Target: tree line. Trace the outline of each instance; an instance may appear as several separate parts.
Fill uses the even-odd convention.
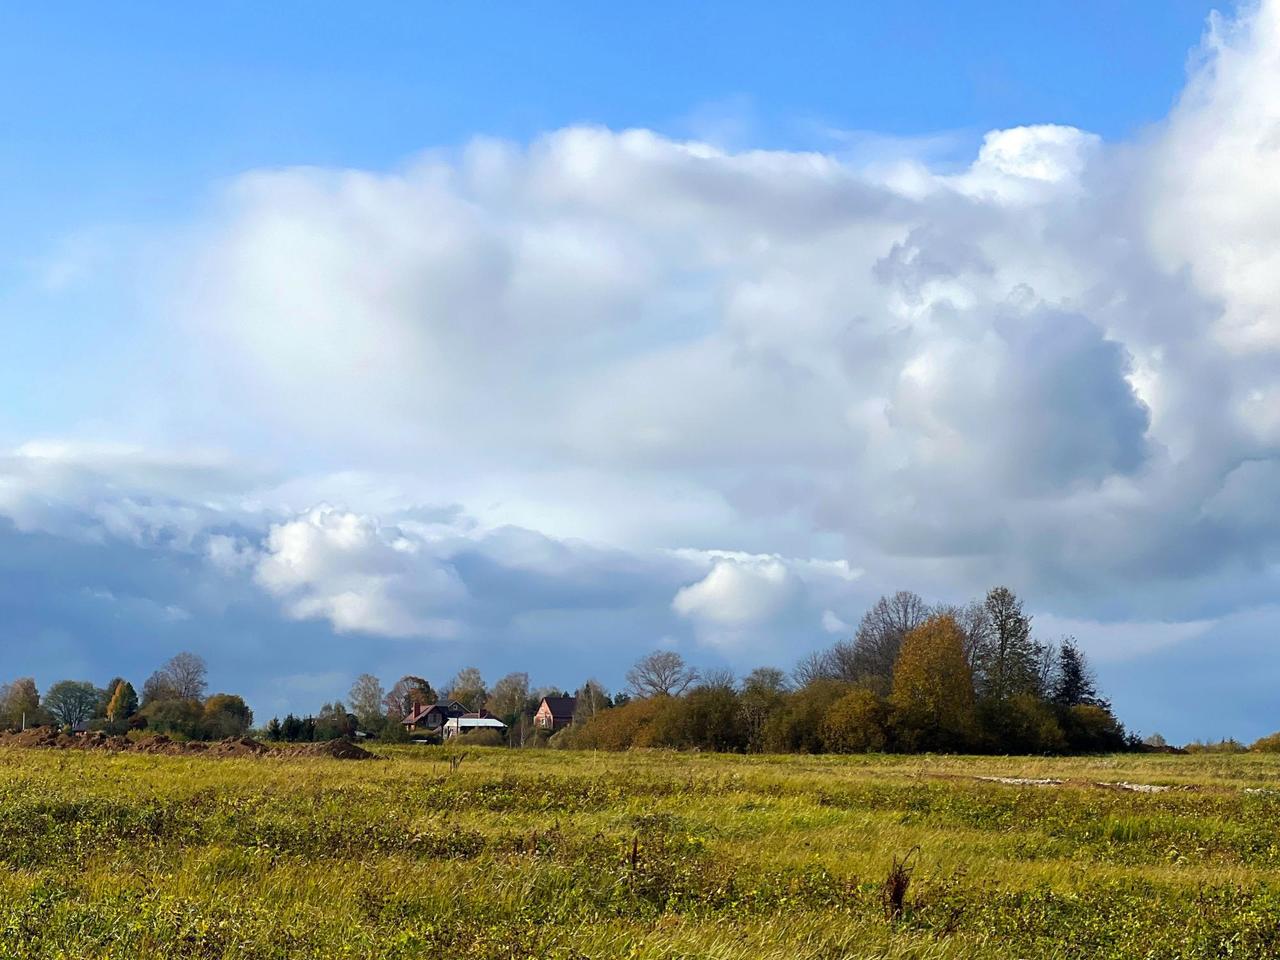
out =
[[[1144,746],[1127,733],[1098,689],[1087,658],[1070,637],[1055,642],[1037,638],[1021,602],[1008,588],[998,587],[970,604],[932,606],[908,590],[881,598],[864,615],[853,637],[803,659],[789,674],[775,667],[760,667],[740,679],[725,671],[696,669],[674,650],[656,651],[637,662],[628,673],[626,689],[613,694],[593,678],[573,690],[532,686],[527,673],[510,673],[489,687],[478,669],[469,666],[437,689],[423,676],[405,675],[388,689],[370,673],[358,677],[345,703],[325,704],[317,718],[271,720],[266,733],[272,739],[309,739],[355,729],[388,740],[409,739],[401,721],[416,706],[457,700],[469,711],[483,710],[508,724],[505,737],[488,730],[467,735],[478,743],[616,749],[651,747],[750,752],[965,751],[1016,753],[1054,753],[1136,749]],[[533,714],[544,696],[576,696],[574,723],[552,734],[533,725]]]
[[[51,724],[72,730],[100,730],[117,736],[143,730],[190,739],[222,739],[246,734],[253,725],[253,714],[241,696],[223,693],[207,695],[207,663],[197,655],[185,651],[176,655],[145,680],[140,697],[134,685],[123,677],[114,677],[102,688],[88,681],[63,680],[51,685],[42,697],[33,678],[20,678],[0,688],[0,729],[17,729]]]
[[[390,741],[410,739],[402,720],[416,707],[457,700],[468,712],[484,711],[507,724],[506,737],[487,729],[467,735],[478,743],[606,749],[646,747],[752,752],[966,751],[1012,753],[1053,753],[1165,748],[1155,737],[1145,745],[1127,733],[1098,689],[1087,658],[1070,637],[1054,642],[1036,636],[1021,601],[1007,588],[997,587],[968,605],[930,605],[909,590],[880,598],[862,618],[852,637],[802,659],[789,674],[775,667],[760,667],[740,679],[726,671],[696,669],[671,649],[650,653],[628,670],[626,689],[611,694],[598,680],[589,679],[574,689],[532,686],[528,673],[509,673],[490,687],[476,667],[465,668],[437,689],[424,676],[406,675],[387,688],[371,673],[357,677],[345,701],[326,702],[315,715],[274,717],[257,733],[269,740],[305,741],[364,735]],[[248,733],[254,717],[242,698],[228,694],[207,695],[207,666],[197,655],[181,652],[148,678],[139,696],[130,682],[116,677],[104,687],[70,680],[56,683],[41,697],[29,677],[0,688],[0,727],[48,723],[118,732],[146,730],[190,738],[218,738]],[[532,716],[545,696],[576,696],[574,722],[553,734],[534,725]]]
[[[628,676],[634,699],[552,738],[578,748],[620,749],[647,746],[726,751],[791,752],[924,752],[1067,753],[1145,748],[1126,731],[1098,690],[1086,657],[1070,637],[1054,643],[1035,638],[1020,600],[1005,587],[996,587],[983,599],[964,606],[930,606],[914,593],[904,591],[880,599],[863,617],[853,637],[803,659],[789,676],[774,668],[755,669],[739,682],[725,673],[699,674],[671,650],[652,654],[638,663]]]

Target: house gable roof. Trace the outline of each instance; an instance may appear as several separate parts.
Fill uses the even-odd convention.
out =
[[[554,718],[572,720],[576,710],[576,697],[544,697],[542,702],[548,709]]]

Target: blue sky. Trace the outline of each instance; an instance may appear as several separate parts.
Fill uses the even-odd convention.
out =
[[[0,17],[0,570],[8,630],[0,633],[0,676],[139,675],[182,646],[206,654],[219,684],[246,691],[260,714],[313,707],[369,668],[390,682],[409,669],[441,681],[467,663],[572,687],[591,674],[616,687],[634,656],[662,644],[710,665],[784,664],[846,633],[879,592],[913,587],[932,600],[963,600],[1003,581],[1026,597],[1044,636],[1079,635],[1126,721],[1177,738],[1271,732],[1275,575],[1280,525],[1271,494],[1280,464],[1280,424],[1270,412],[1280,369],[1273,92],[1280,84],[1277,4],[1218,7],[1199,2],[917,3],[889,4],[595,6],[222,4],[195,12],[158,4],[3,7]]]

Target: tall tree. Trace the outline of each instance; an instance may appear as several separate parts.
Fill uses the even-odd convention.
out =
[[[905,636],[894,675],[891,702],[900,739],[908,750],[946,750],[963,748],[972,741],[976,723],[974,694],[971,674],[965,657],[963,632],[953,618],[945,615],[931,618]]]
[[[990,699],[999,700],[1019,694],[1039,694],[1040,654],[1031,635],[1031,619],[1023,613],[1021,601],[1008,589],[1002,586],[993,588],[988,594],[984,604],[990,623],[990,640],[981,659],[982,694]]]
[[[386,693],[378,678],[366,672],[355,679],[349,691],[350,706],[361,727],[367,731],[376,732],[381,730],[386,720],[384,701]]]
[[[325,741],[354,736],[356,732],[357,721],[354,715],[349,713],[342,702],[336,701],[322,706],[314,722],[313,739],[317,741]]]
[[[575,693],[576,703],[574,720],[579,724],[588,721],[610,707],[610,699],[607,691],[600,682],[594,679],[588,679]]]
[[[955,620],[964,637],[966,659],[975,675],[975,686],[979,682],[982,663],[990,647],[993,631],[990,617],[984,602],[975,600],[962,606],[958,605],[941,604],[933,608],[932,615],[949,615]]]
[[[894,669],[904,637],[928,619],[931,610],[921,597],[911,591],[900,591],[891,596],[883,596],[864,614],[853,640],[836,645],[832,650],[835,677],[844,681],[863,684],[882,693],[887,692],[892,683]]]
[[[118,676],[111,679],[106,686],[100,689],[101,697],[98,705],[95,711],[95,717],[109,719],[108,711],[111,701],[115,694],[118,687],[125,682],[123,678]]]
[[[1078,706],[1110,706],[1098,698],[1094,676],[1085,654],[1081,651],[1072,637],[1065,637],[1059,647],[1057,667],[1051,689],[1051,699],[1056,705],[1068,708]]]
[[[496,716],[514,724],[526,709],[529,698],[529,677],[527,673],[515,672],[502,677],[495,683],[488,697],[486,708]]]
[[[242,736],[251,728],[253,720],[253,713],[242,698],[236,695],[217,694],[205,700],[200,727],[205,736],[214,739]]]
[[[40,699],[34,679],[29,677],[16,680],[0,689],[0,728],[20,729],[25,721],[27,726],[34,726],[46,722],[47,718],[40,705]]]
[[[423,678],[412,675],[405,675],[393,686],[384,699],[388,720],[392,724],[396,723],[416,706],[425,706],[436,702],[439,698],[436,692],[429,682]]]
[[[62,725],[72,726],[88,720],[92,717],[99,700],[100,691],[92,684],[87,682],[61,681],[56,683],[46,692],[43,707]]]
[[[176,692],[169,680],[161,671],[155,671],[144,682],[142,690],[142,707],[146,708],[155,703],[177,699]]]
[[[675,651],[661,650],[642,657],[627,673],[627,680],[636,696],[642,698],[657,696],[679,696],[698,679],[698,671],[687,665],[683,657]]]
[[[131,683],[127,681],[121,681],[115,686],[105,712],[106,719],[114,725],[123,724],[139,710],[139,698]]]
[[[208,667],[203,658],[189,651],[183,651],[171,658],[162,669],[179,699],[200,700],[204,697],[207,686]]]
[[[831,680],[836,679],[838,672],[836,657],[833,651],[829,650],[810,652],[798,661],[792,672],[792,679],[797,687],[802,688],[819,681]]]
[[[447,687],[447,695],[450,700],[455,700],[462,704],[472,711],[479,711],[485,708],[487,693],[487,688],[480,671],[475,667],[465,667],[450,682]]]
[[[163,666],[151,675],[144,684],[142,702],[145,707],[157,702],[172,700],[187,700],[198,701],[203,698],[207,685],[207,665],[203,659],[194,653],[182,652],[173,657]]]

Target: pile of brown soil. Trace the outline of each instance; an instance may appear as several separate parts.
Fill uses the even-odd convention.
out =
[[[306,744],[283,748],[288,751],[290,755],[304,757],[315,757],[345,760],[360,760],[373,759],[374,755],[348,740],[341,739],[331,741]]]
[[[38,727],[20,733],[0,732],[0,747],[8,746],[35,749],[83,750],[137,753],[151,755],[201,755],[223,758],[274,756],[279,757],[311,757],[350,760],[372,759],[374,755],[347,740],[297,745],[287,745],[274,748],[248,737],[231,738],[214,743],[176,741],[163,734],[150,735],[134,740],[97,731],[74,736],[64,734],[52,727]]]
[[[209,745],[207,751],[208,755],[219,757],[236,757],[259,756],[270,751],[267,746],[249,737],[241,737],[228,739]]]

